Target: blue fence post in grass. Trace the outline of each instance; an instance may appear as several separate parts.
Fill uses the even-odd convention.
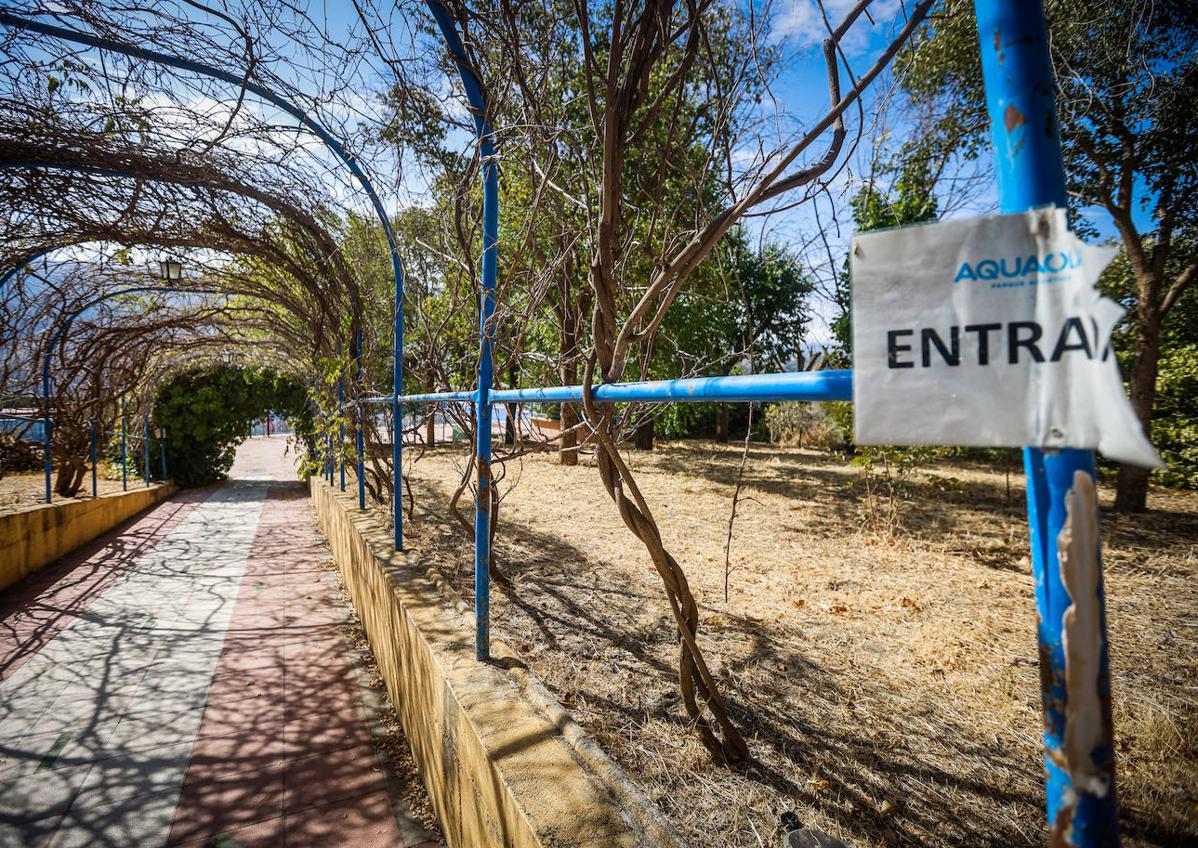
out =
[[[45,499],[47,504],[52,503],[52,460],[51,456],[52,448],[52,424],[51,403],[49,383],[49,363],[52,345],[47,348],[43,365],[43,398],[44,408],[43,431],[43,442],[45,489]]]
[[[143,414],[143,475],[146,486],[149,486],[151,481],[150,464],[150,431],[149,418],[148,414]]]
[[[93,417],[90,438],[90,451],[92,495],[93,498],[97,497],[98,488],[97,471],[97,420]]]
[[[344,459],[343,454],[345,434],[344,415],[344,379],[343,375],[339,375],[338,380],[338,413],[339,417],[338,442],[339,486],[340,491],[344,493],[346,484]]]
[[[403,528],[402,505],[403,480],[402,475],[402,406],[400,401],[403,375],[402,365],[403,343],[403,296],[402,287],[397,285],[394,294],[393,339],[393,386],[392,399],[393,437],[392,442],[393,518],[394,550],[403,551]]]
[[[166,427],[161,425],[159,429],[160,433],[159,438],[161,471],[162,479],[165,483],[169,478],[166,451],[165,447],[166,439]]]
[[[128,480],[127,476],[127,433],[124,398],[122,398],[120,404],[121,461],[122,481],[122,491],[127,491]]]
[[[498,175],[492,138],[486,115],[487,107],[481,83],[470,66],[458,32],[450,13],[436,0],[428,0],[428,5],[456,63],[473,116],[483,172],[483,245],[480,300],[480,351],[477,389],[475,398],[477,483],[475,518],[475,581],[476,657],[484,661],[489,658],[489,595],[491,466],[491,405],[490,392],[493,379],[493,361],[492,344],[494,332],[491,319],[495,308],[496,290],[498,210]]]
[[[1067,733],[1068,711],[1062,616],[1072,602],[1061,576],[1057,539],[1067,518],[1066,501],[1079,471],[1094,478],[1094,452],[1072,449],[1045,451],[1025,447],[1029,528],[1037,603],[1044,725],[1047,821],[1058,843],[1090,848],[1119,844],[1104,594],[1098,556],[1097,602],[1099,612],[1100,666],[1097,683],[1103,736],[1090,753],[1096,776],[1076,786],[1069,772],[1058,764]],[[1001,212],[1016,213],[1043,206],[1065,207],[1067,200],[1058,132],[1054,82],[1043,8],[1040,0],[975,0],[987,105],[991,120]]]
[[[355,401],[357,427],[356,438],[356,449],[357,459],[356,466],[358,489],[359,509],[365,509],[364,452],[364,428],[365,420],[364,405]],[[356,365],[356,395],[361,392],[363,341],[362,330],[359,328],[356,332],[354,342],[354,357]]]

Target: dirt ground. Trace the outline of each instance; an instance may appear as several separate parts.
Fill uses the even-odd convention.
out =
[[[8,474],[0,479],[0,514],[18,511],[33,506],[45,503],[44,474],[40,473],[20,473]],[[119,476],[108,479],[105,470],[102,466],[97,481],[97,492],[101,495],[122,490],[122,483]],[[65,498],[54,494],[53,502],[57,503],[91,499],[91,481],[89,472],[76,498]],[[131,490],[145,486],[144,481],[139,477],[130,476],[127,487]]]
[[[676,635],[662,589],[646,554],[623,526],[592,467],[561,468],[553,455],[534,455],[507,467],[496,556],[512,587],[492,590],[493,626],[614,758],[624,765],[694,846],[776,845],[778,817],[785,811],[854,845],[1015,846],[1044,844],[1041,726],[1033,589],[1028,562],[1022,477],[999,469],[939,466],[899,508],[900,530],[893,536],[863,527],[860,472],[825,452],[753,446],[733,542],[729,600],[724,600],[724,542],[741,446],[687,442],[627,456],[659,522],[667,547],[683,562],[702,611],[700,642],[757,760],[741,772],[713,765],[687,724],[675,684]],[[1157,490],[1149,514],[1130,518],[1104,513],[1103,529],[1117,742],[1117,776],[1126,845],[1198,844],[1198,494]],[[470,538],[445,509],[463,458],[461,447],[426,452],[409,473],[418,506],[406,538],[467,597],[473,594]]]

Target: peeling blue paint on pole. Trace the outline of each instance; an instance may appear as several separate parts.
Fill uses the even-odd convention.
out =
[[[1072,498],[1073,510],[1097,511],[1097,504],[1078,501],[1075,490],[1094,477],[1094,452],[1070,449],[1051,452],[1028,448],[1024,449],[1032,562],[1037,606],[1044,721],[1047,815],[1052,845],[1113,846],[1119,843],[1110,699],[1108,652],[1100,555],[1096,542],[1088,568],[1095,569],[1094,597],[1072,599],[1062,577],[1061,550],[1073,534],[1072,524],[1080,515],[1070,515],[1067,503]],[[991,121],[1001,212],[1014,213],[1049,205],[1065,207],[1067,200],[1058,131],[1054,81],[1041,0],[975,0],[987,105]],[[1101,716],[1085,762],[1070,761],[1067,740],[1076,737],[1077,705],[1069,702],[1068,693],[1078,691],[1063,639],[1065,613],[1073,606],[1096,606],[1099,645],[1069,645],[1069,656],[1088,651],[1097,657],[1096,692],[1085,693],[1100,703]],[[1073,779],[1079,772],[1089,776],[1084,782]]]

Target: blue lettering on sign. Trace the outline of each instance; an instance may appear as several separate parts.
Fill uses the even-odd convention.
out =
[[[1022,279],[1031,276],[1055,274],[1078,268],[1082,265],[1082,259],[1079,253],[1073,250],[1047,254],[1040,256],[1032,255],[1025,257],[1006,257],[999,259],[986,258],[971,264],[967,261],[962,263],[954,279],[954,283],[965,281],[990,281]]]

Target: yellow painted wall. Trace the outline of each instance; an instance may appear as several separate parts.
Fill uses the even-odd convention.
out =
[[[106,494],[97,498],[39,505],[14,513],[0,515],[0,591],[106,532],[172,494],[176,486],[166,483],[130,491]]]
[[[533,676],[525,671],[508,645],[493,639],[491,664],[479,663],[474,656],[474,618],[459,600],[456,608],[411,554],[394,553],[390,531],[368,514],[357,509],[356,499],[312,478],[310,488],[318,519],[372,645],[379,666],[451,848],[631,848],[638,846],[682,847],[680,839],[648,799],[582,730]]]

